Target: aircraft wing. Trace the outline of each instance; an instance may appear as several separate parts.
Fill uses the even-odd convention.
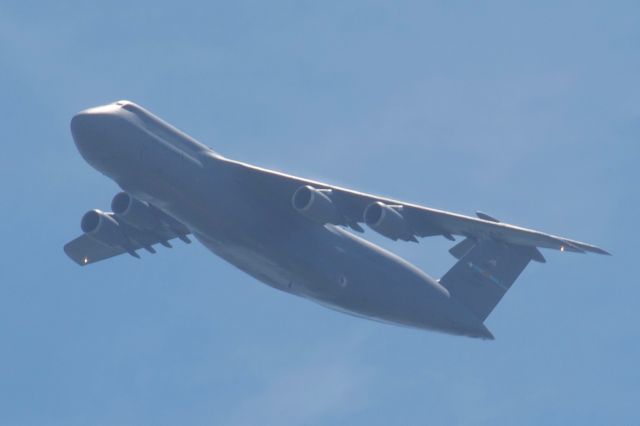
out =
[[[383,204],[399,213],[407,225],[410,236],[392,239],[416,241],[415,237],[424,237],[440,235],[452,240],[454,235],[462,236],[472,241],[490,239],[520,246],[537,247],[582,253],[587,252],[609,255],[607,251],[593,245],[570,239],[500,222],[486,214],[478,212],[476,218],[364,193],[276,172],[241,163],[235,165],[251,169],[255,186],[266,190],[271,197],[290,204],[294,192],[305,185],[325,192],[335,205],[341,218],[336,224],[348,226],[361,232],[360,224],[365,222],[365,213],[372,204]],[[540,261],[545,261],[540,254]]]
[[[359,223],[363,222],[362,217],[358,217],[370,203],[380,202],[397,207],[417,237],[424,237],[440,235],[452,240],[453,234],[478,240],[491,239],[517,245],[536,247],[583,253],[588,252],[603,254],[610,254],[599,247],[578,241],[504,223],[501,223],[485,214],[478,212],[478,218],[430,208],[381,197],[336,188],[336,199],[344,199],[344,205],[348,207],[349,217],[357,219]]]
[[[85,234],[80,236],[66,244],[64,248],[65,253],[75,262],[80,265],[83,266],[116,256],[126,252],[125,248],[119,247],[115,247],[104,244],[96,240]]]
[[[71,241],[64,246],[64,251],[73,261],[82,266],[90,264],[122,254],[127,253],[134,257],[139,258],[137,250],[144,249],[150,253],[157,253],[153,245],[160,244],[171,249],[170,240],[177,238],[186,243],[192,242],[187,236],[190,232],[184,225],[153,206],[136,200],[126,193],[121,193],[115,196],[112,205],[117,212],[105,212],[95,209],[88,212],[84,215],[81,224],[84,234]]]
[[[64,251],[73,261],[82,266],[90,264],[116,256],[124,253],[128,253],[134,257],[139,258],[137,250],[144,249],[150,253],[156,253],[154,245],[159,243],[171,249],[170,239],[179,238],[187,243],[191,242],[185,234],[180,234],[169,228],[164,227],[152,230],[147,230],[136,228],[123,221],[118,221],[119,227],[126,238],[125,243],[117,245],[112,245],[98,239],[89,234],[84,234],[71,241],[64,246]],[[117,222],[117,216],[112,213],[104,213],[114,218]]]

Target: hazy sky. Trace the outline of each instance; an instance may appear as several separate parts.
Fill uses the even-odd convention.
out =
[[[0,4],[0,113],[2,118],[0,292],[0,425],[197,425],[628,424],[636,422],[640,395],[640,284],[637,277],[640,157],[640,4],[636,2],[446,2],[330,1],[237,2],[33,2],[8,0]],[[530,266],[486,322],[498,340],[490,342],[405,329],[350,317],[271,289],[221,261],[198,244],[182,245],[139,260],[125,256],[81,269],[64,256],[62,244],[78,235],[81,215],[90,208],[107,209],[117,186],[85,164],[72,143],[68,123],[75,111],[125,98],[143,105],[226,156],[309,177],[466,214],[480,209],[509,222],[600,245],[615,256],[590,256],[544,251],[549,263]],[[390,243],[366,234],[439,278],[454,262],[444,238],[423,240],[420,245]]]

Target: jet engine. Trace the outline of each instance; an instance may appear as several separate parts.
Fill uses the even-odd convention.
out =
[[[118,218],[135,227],[136,228],[144,230],[151,230],[155,229],[160,225],[160,221],[148,204],[133,197],[129,194],[125,192],[120,192],[114,196],[111,205],[113,211],[117,216]]]
[[[406,220],[401,212],[401,206],[393,206],[387,205],[381,202],[375,202],[368,205],[364,212],[364,222],[375,231],[382,235],[395,241],[399,239],[407,241],[417,241]]]
[[[332,224],[341,224],[341,216],[330,197],[331,190],[318,189],[308,185],[305,185],[296,190],[292,197],[292,204],[295,210],[312,220],[318,223],[323,224],[331,223]]]
[[[96,240],[110,246],[115,246],[126,247],[128,244],[128,240],[117,221],[114,218],[98,209],[87,211],[81,220],[81,228],[83,232]]]

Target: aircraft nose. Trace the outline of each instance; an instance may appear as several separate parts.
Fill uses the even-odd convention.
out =
[[[98,110],[95,108],[82,111],[72,117],[70,125],[71,131],[76,147],[85,158],[98,158],[108,156],[109,144],[107,138],[110,116],[109,112]]]
[[[97,124],[99,120],[99,114],[91,112],[87,110],[76,114],[73,117],[70,124],[72,135],[78,147],[91,142],[96,136]]]

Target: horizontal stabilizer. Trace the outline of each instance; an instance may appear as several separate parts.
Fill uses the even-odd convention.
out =
[[[449,251],[456,259],[461,259],[465,255],[473,248],[476,243],[476,240],[471,238],[466,238],[451,248]]]
[[[530,251],[530,255],[532,260],[537,262],[540,263],[546,263],[546,260],[542,254],[537,248],[531,246]]]
[[[475,245],[478,242],[473,238],[468,237],[463,240],[454,246],[449,250],[450,254],[454,256],[456,259],[460,259],[466,255]],[[542,254],[537,248],[533,247],[521,247],[521,249],[527,251],[532,260],[541,263],[546,263],[546,260]]]

